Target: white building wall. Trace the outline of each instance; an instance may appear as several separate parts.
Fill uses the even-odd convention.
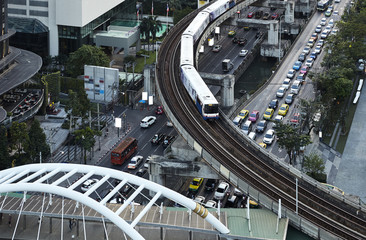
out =
[[[61,0],[63,1],[58,0],[56,3],[57,14],[56,17],[56,24],[61,25],[81,27],[87,24],[121,3],[125,0],[110,0],[106,1],[96,0]]]
[[[9,8],[26,10],[26,15],[16,14],[9,14],[9,16],[16,17],[22,17],[38,19],[40,21],[49,28],[49,37],[50,55],[55,56],[59,54],[58,25],[63,25],[77,27],[82,27],[123,2],[125,0],[109,0],[105,1],[99,0],[38,0],[41,1],[48,2],[48,7],[32,6],[29,5],[29,1],[27,1],[25,5],[8,4]],[[48,12],[48,17],[36,16],[29,15],[31,10]]]

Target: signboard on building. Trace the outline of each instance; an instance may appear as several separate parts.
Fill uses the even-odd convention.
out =
[[[95,66],[85,65],[84,68],[84,88],[86,92],[88,97],[91,101],[108,103],[112,101],[113,99],[117,98],[118,94],[119,80],[118,69]]]

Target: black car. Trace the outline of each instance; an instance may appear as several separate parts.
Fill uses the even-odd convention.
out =
[[[264,20],[268,20],[270,16],[270,13],[269,12],[265,12],[262,18]]]
[[[215,189],[216,183],[217,185],[217,180],[215,179],[208,179],[205,184],[205,190],[210,191],[214,191]]]
[[[233,43],[238,43],[238,38],[236,37],[235,36],[232,40]]]
[[[160,144],[164,139],[165,135],[161,133],[157,133],[159,134],[155,134],[151,140],[151,143],[154,144]]]
[[[304,62],[306,58],[306,54],[305,53],[301,53],[299,56],[298,61]]]
[[[165,136],[164,140],[163,141],[163,147],[166,147],[170,145],[171,143],[175,138],[175,136]]]
[[[247,43],[247,39],[242,37],[240,39],[239,37],[238,44],[243,46]]]
[[[141,168],[141,170],[140,168],[136,174],[137,176],[142,177],[147,173],[147,170],[145,168]]]
[[[266,130],[267,125],[267,121],[266,120],[262,120],[257,124],[256,129],[256,131],[259,132],[264,132],[265,128]]]
[[[274,109],[276,109],[278,107],[279,101],[277,99],[273,99],[270,103],[268,107]]]
[[[302,84],[305,82],[306,75],[302,73],[301,73],[297,76],[296,80],[300,81]]]

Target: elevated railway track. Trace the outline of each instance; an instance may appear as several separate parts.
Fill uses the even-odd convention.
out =
[[[170,31],[163,43],[159,52],[157,68],[157,85],[164,104],[181,128],[216,160],[232,173],[275,202],[280,198],[287,211],[297,212],[297,216],[338,238],[347,239],[366,239],[366,211],[357,205],[348,203],[340,198],[336,198],[329,193],[303,178],[298,176],[287,168],[275,161],[268,155],[246,143],[242,138],[238,137],[228,125],[223,115],[219,120],[212,122],[204,121],[186,92],[179,78],[179,60],[180,36],[198,11],[196,11],[186,17]],[[298,204],[296,208],[296,180],[298,180]]]

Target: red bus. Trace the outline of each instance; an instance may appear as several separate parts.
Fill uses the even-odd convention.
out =
[[[111,163],[114,165],[122,165],[124,161],[130,157],[137,149],[137,141],[136,139],[131,137],[128,137],[122,141],[111,153]]]

